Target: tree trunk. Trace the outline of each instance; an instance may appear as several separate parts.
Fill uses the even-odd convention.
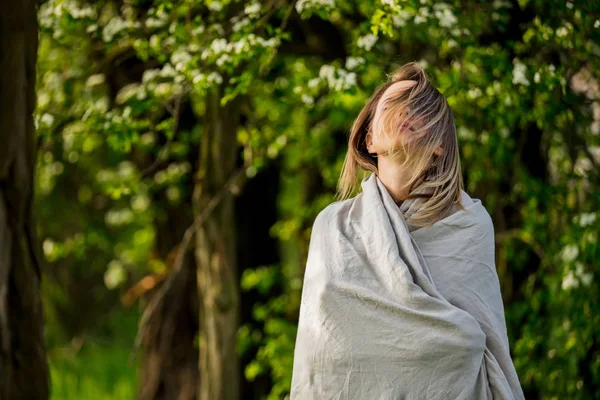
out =
[[[191,192],[194,187],[194,180],[190,177],[181,183],[184,188],[185,197],[176,205],[170,204],[164,192],[157,193],[153,201],[161,213],[155,217],[155,228],[156,234],[154,254],[171,268],[167,279],[145,297],[145,307],[153,306],[151,315],[140,333],[143,350],[143,361],[140,367],[140,376],[138,400],[197,400],[199,387],[198,350],[195,341],[198,330],[198,303],[195,260],[190,251],[185,253],[181,266],[173,267],[181,248],[185,232],[193,223]],[[198,122],[190,104],[187,100],[182,105],[177,125],[181,131],[191,131]],[[188,160],[192,166],[197,164],[198,151],[191,151]],[[145,169],[147,165],[140,168]]]
[[[200,300],[199,319],[199,342],[200,400],[234,400],[239,398],[240,373],[238,357],[236,353],[236,335],[239,323],[239,280],[236,265],[236,250],[234,222],[234,199],[230,191],[226,191],[218,204],[196,228],[195,237],[195,256],[197,267],[197,281]],[[239,116],[236,105],[231,102],[225,106],[220,106],[220,92],[217,90],[207,95],[205,127],[202,133],[197,181],[193,196],[194,213],[196,218],[201,215],[212,198],[222,191],[236,168],[236,158],[238,151],[236,132]]]
[[[37,27],[36,2],[32,0],[0,3],[0,398],[14,400],[39,400],[48,398],[48,371],[43,332],[42,307],[40,297],[40,284],[39,249],[32,217],[36,147],[33,115],[35,104],[37,41]]]
[[[141,365],[138,400],[196,400],[198,396],[198,386],[199,374],[197,362],[199,353],[194,344],[198,329],[198,303],[196,289],[195,263],[192,254],[186,254],[179,269],[172,271],[168,279],[156,290],[149,294],[145,307],[150,307],[155,296],[161,296],[145,327],[142,340],[143,350],[143,361]],[[165,210],[164,218],[157,218],[156,229],[156,255],[172,266],[185,231],[192,222],[190,202],[174,207],[167,205],[161,208]]]

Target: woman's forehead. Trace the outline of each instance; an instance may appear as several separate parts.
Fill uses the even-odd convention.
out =
[[[404,91],[411,88],[417,84],[417,81],[411,80],[400,80],[402,81],[395,82],[387,88],[382,97],[388,97],[393,96],[396,94]]]
[[[402,80],[393,83],[385,90],[377,104],[375,112],[375,115],[380,115],[389,105],[388,100],[392,99],[396,97],[401,93],[411,88],[417,84],[417,82],[413,80]]]

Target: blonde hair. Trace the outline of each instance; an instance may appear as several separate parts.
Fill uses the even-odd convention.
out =
[[[388,139],[388,143],[400,142],[400,146],[392,146],[387,153],[396,158],[412,172],[410,178],[406,183],[410,193],[409,198],[426,198],[416,214],[411,219],[412,224],[423,226],[430,225],[450,214],[455,205],[461,207],[460,200],[462,185],[462,177],[455,124],[451,109],[443,95],[432,85],[423,69],[415,62],[400,67],[391,77],[390,81],[379,86],[359,114],[351,129],[348,148],[338,185],[338,198],[343,199],[349,198],[357,187],[357,177],[360,169],[377,175],[377,158],[367,152],[366,137],[368,133],[374,136],[383,135]],[[412,86],[398,90],[399,85],[394,85],[402,81],[415,81]],[[398,135],[407,135],[398,142]]]

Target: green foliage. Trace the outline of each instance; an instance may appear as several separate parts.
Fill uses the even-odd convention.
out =
[[[118,400],[135,398],[135,367],[128,362],[129,350],[107,346],[92,346],[77,354],[58,354],[56,349],[50,359],[50,366],[52,386],[52,399],[61,400],[75,400],[83,398],[93,400]]]
[[[110,1],[48,0],[41,5],[37,124],[40,143],[36,208],[48,268],[44,291],[50,352],[88,334],[107,331],[122,319],[120,297],[129,286],[149,273],[165,272],[167,262],[156,255],[157,225],[166,218],[168,208],[190,201],[195,177],[218,171],[196,171],[196,160],[208,152],[198,147],[207,123],[207,96],[219,90],[221,103],[235,104],[243,118],[237,129],[240,157],[251,180],[269,166],[278,168],[281,183],[277,195],[279,218],[270,231],[277,240],[281,263],[244,272],[240,287],[260,299],[239,333],[239,353],[254,360],[245,366],[246,379],[255,382],[266,377],[272,385],[268,399],[282,399],[289,389],[297,313],[311,224],[317,213],[332,201],[345,150],[346,131],[374,89],[401,63],[419,60],[454,109],[467,192],[483,200],[495,222],[498,263],[514,360],[528,397],[588,399],[600,397],[600,302],[597,295],[600,269],[599,231],[600,95],[598,91],[600,8],[588,1],[396,1],[301,0],[296,2],[184,1],[116,2]],[[125,356],[110,346],[89,346],[67,363],[52,355],[55,398],[62,398],[78,379],[89,393],[118,393],[102,383],[111,381],[111,364]],[[133,393],[134,369],[124,367],[119,375],[128,381],[126,397]],[[93,362],[96,368],[82,374],[87,364]]]
[[[243,353],[253,346],[259,346],[255,359],[245,367],[245,376],[251,383],[261,374],[269,373],[273,381],[273,385],[267,399],[274,400],[283,398],[289,391],[289,386],[292,376],[293,358],[296,330],[296,324],[290,321],[289,315],[296,312],[298,305],[291,298],[290,290],[285,283],[285,277],[277,267],[262,267],[255,270],[249,270],[244,273],[241,282],[243,290],[255,290],[265,297],[268,292],[278,286],[284,290],[284,294],[270,297],[265,303],[258,303],[253,306],[254,323],[242,327],[239,332],[239,351]],[[252,326],[257,323],[262,325],[260,330]]]
[[[93,400],[119,400],[135,398],[136,390],[135,384],[136,378],[136,363],[132,356],[133,349],[132,345],[137,317],[136,313],[129,312],[125,313],[121,312],[112,317],[112,326],[107,327],[107,332],[96,332],[96,336],[83,336],[61,346],[52,346],[49,351],[49,355],[52,389],[52,399],[63,400],[75,400],[83,398]]]

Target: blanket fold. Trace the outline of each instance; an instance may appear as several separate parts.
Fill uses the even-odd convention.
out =
[[[479,201],[472,200],[464,193],[465,210],[458,211],[430,227],[410,229],[402,213],[378,178],[374,175],[363,181],[363,192],[352,199],[332,204],[320,213],[314,223],[305,275],[294,360],[291,400],[328,399],[521,399],[523,395],[510,357],[498,280],[493,263],[493,227],[487,213]]]

